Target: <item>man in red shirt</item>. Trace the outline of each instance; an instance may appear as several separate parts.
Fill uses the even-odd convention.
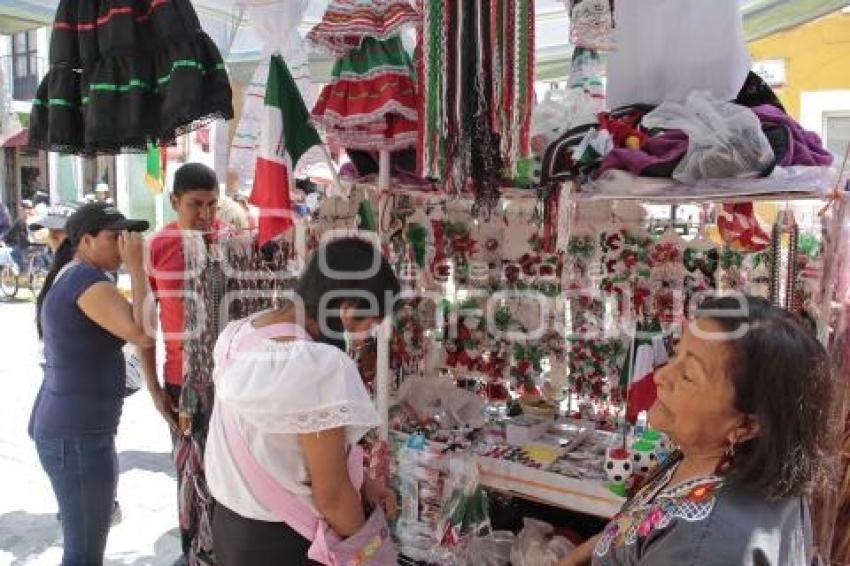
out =
[[[159,306],[159,319],[165,346],[165,357],[162,383],[158,375],[155,349],[147,349],[142,361],[145,371],[147,386],[156,408],[170,426],[175,447],[181,435],[178,425],[178,407],[184,379],[183,368],[183,335],[187,330],[184,326],[184,309],[183,296],[186,277],[192,277],[184,270],[183,237],[186,231],[200,232],[215,237],[224,227],[216,218],[218,199],[218,182],[214,171],[201,163],[189,163],[180,167],[175,173],[170,200],[178,220],[165,226],[151,237],[148,243],[149,250],[147,268],[153,295]],[[187,560],[193,534],[181,529],[183,561]]]

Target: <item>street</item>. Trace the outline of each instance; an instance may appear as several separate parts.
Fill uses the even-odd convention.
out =
[[[16,300],[0,303],[0,430],[0,565],[57,565],[61,560],[61,527],[56,518],[57,506],[48,478],[41,468],[34,446],[26,431],[30,410],[41,381],[41,371],[38,364],[38,343],[34,323],[35,307],[28,290],[22,290]],[[171,565],[179,555],[180,546],[176,507],[176,484],[170,457],[170,442],[167,427],[155,411],[147,392],[143,389],[126,400],[117,438],[120,469],[118,496],[124,520],[111,530],[107,544],[105,565]]]

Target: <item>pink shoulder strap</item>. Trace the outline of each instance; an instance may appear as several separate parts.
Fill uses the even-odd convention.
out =
[[[308,552],[308,558],[325,565],[337,566],[330,549],[330,545],[338,543],[340,539],[316,513],[299,498],[284,488],[280,484],[254,457],[238,429],[232,413],[220,402],[217,407],[221,416],[227,446],[247,487],[257,500],[280,520],[311,542]],[[347,465],[352,484],[359,490],[363,480],[363,452],[361,447],[355,445],[349,451]]]
[[[251,452],[239,430],[233,414],[225,403],[218,402],[216,407],[221,416],[227,446],[247,487],[259,502],[302,536],[312,543],[307,557],[324,564],[332,564],[333,560],[327,545],[339,539],[313,510],[300,499],[284,488],[257,460]],[[228,353],[225,360],[225,367],[231,363],[237,354],[268,338],[290,335],[309,341],[311,337],[300,327],[289,322],[251,329]],[[347,465],[352,484],[358,490],[363,483],[363,453],[361,448],[355,445],[349,449]]]
[[[218,405],[222,418],[227,444],[231,454],[236,462],[245,483],[258,501],[305,538],[314,540],[318,519],[309,507],[279,484],[277,480],[262,467],[251,452],[239,431],[233,415],[222,403]]]

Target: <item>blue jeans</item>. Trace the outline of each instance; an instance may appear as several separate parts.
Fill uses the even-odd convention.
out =
[[[14,245],[11,249],[11,257],[15,262],[18,268],[19,272],[23,272],[25,270],[24,261],[24,248],[23,248]]]
[[[97,566],[102,565],[109,528],[118,471],[114,434],[89,434],[57,439],[36,434],[35,442],[40,461],[51,482],[61,516],[63,535],[63,555],[62,566]]]

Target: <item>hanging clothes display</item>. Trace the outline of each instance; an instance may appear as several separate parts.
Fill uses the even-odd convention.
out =
[[[230,119],[233,115],[230,84],[223,60],[216,46],[203,30],[189,0],[144,0],[128,4],[111,0],[63,0],[58,8],[51,36],[50,69],[38,88],[32,111],[29,144],[42,149],[77,154],[113,154],[125,151],[146,151],[150,141],[159,146],[172,143],[176,137],[208,121],[219,118]]]
[[[251,80],[244,88],[238,122],[230,147],[228,170],[237,176],[235,180],[237,189],[248,190],[253,183],[256,159],[260,141],[262,126],[265,119],[265,107],[264,103],[271,56],[276,53],[281,55],[300,93],[308,108],[312,106],[316,94],[311,79],[307,53],[303,39],[298,30],[307,8],[307,0],[252,0],[244,6],[254,30],[262,42],[263,53]],[[299,161],[299,168],[321,162],[325,159],[319,147],[307,152]]]
[[[334,65],[331,82],[324,87],[312,112],[313,121],[323,129],[329,143],[350,149],[367,150],[398,150],[415,146],[418,134],[417,115],[418,102],[411,59],[404,50],[400,36],[396,35],[385,40],[368,37],[363,38],[360,46],[346,53]]]
[[[708,3],[703,0],[615,0],[615,38],[616,50],[609,56],[607,93],[609,109],[637,103],[656,104],[666,101],[683,102],[693,90],[708,90],[716,99],[734,100],[745,83],[751,67],[751,60],[745,44],[739,0],[716,0]]]
[[[186,234],[183,239],[183,252],[186,272],[198,277],[187,277],[184,283],[185,292],[196,299],[184,302],[185,328],[193,330],[191,337],[185,341],[183,363],[184,382],[178,407],[179,425],[183,435],[174,452],[175,466],[178,472],[179,514],[180,527],[191,535],[190,562],[193,566],[204,566],[216,564],[213,553],[211,527],[213,500],[209,492],[204,475],[204,456],[209,420],[213,409],[212,353],[220,331],[229,322],[266,309],[281,306],[283,291],[294,286],[294,279],[279,276],[286,271],[288,249],[280,249],[269,258],[254,250],[251,240],[233,236],[209,247],[198,234]]]
[[[439,0],[428,0],[423,3],[423,20],[419,40],[421,54],[419,58],[420,118],[422,122],[418,147],[421,173],[428,177],[445,180],[449,191],[464,192],[469,181],[479,205],[493,206],[499,197],[499,189],[503,176],[527,181],[531,179],[530,148],[531,111],[533,106],[534,30],[534,0],[474,2],[453,3],[450,10]]]

